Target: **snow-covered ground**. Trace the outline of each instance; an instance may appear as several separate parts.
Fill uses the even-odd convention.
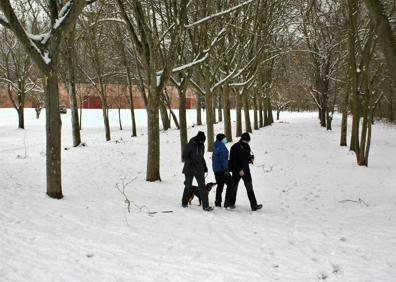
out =
[[[329,132],[319,127],[316,113],[281,113],[281,121],[253,133],[251,145],[256,157],[256,164],[252,168],[253,182],[257,198],[265,207],[260,212],[251,212],[243,183],[239,187],[236,210],[232,211],[217,208],[211,213],[203,212],[195,200],[188,209],[180,208],[183,180],[178,131],[174,129],[161,134],[161,182],[145,183],[146,149],[145,111],[138,111],[139,138],[130,138],[129,113],[123,110],[124,131],[118,129],[117,113],[112,111],[112,141],[106,142],[99,110],[84,111],[82,136],[87,146],[63,151],[62,167],[64,200],[49,199],[45,193],[45,138],[44,115],[37,121],[32,110],[26,110],[26,130],[16,130],[16,111],[9,109],[0,109],[0,281],[321,281],[396,281],[396,127],[379,123],[374,126],[369,168],[356,166],[354,155],[346,149],[339,146],[339,115],[334,119],[334,130]],[[130,214],[122,196],[115,188],[116,183],[126,182],[137,177],[125,190],[133,204]],[[69,114],[63,116],[63,147],[71,147],[71,135]],[[190,137],[200,130],[206,130],[204,126],[188,129]],[[194,121],[194,110],[188,113],[190,126]],[[215,193],[212,189],[210,200],[213,205]],[[213,182],[214,178],[211,172],[206,180]],[[206,154],[207,162],[211,166],[210,154]],[[173,212],[148,214],[168,210]],[[216,132],[223,130],[219,123]]]

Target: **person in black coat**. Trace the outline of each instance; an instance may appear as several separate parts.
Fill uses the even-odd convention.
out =
[[[208,194],[205,190],[205,173],[208,172],[207,166],[204,158],[205,148],[204,143],[206,139],[204,132],[200,131],[195,137],[191,138],[189,142],[185,147],[182,154],[182,160],[184,163],[183,171],[182,171],[185,176],[185,186],[182,199],[182,207],[188,207],[188,198],[192,191],[192,182],[194,177],[196,178],[197,182],[203,209],[210,212],[213,208],[209,207]]]
[[[231,203],[233,205],[235,205],[238,184],[241,178],[243,179],[246,188],[252,211],[255,211],[262,208],[262,204],[257,204],[257,202],[253,188],[251,175],[249,165],[253,163],[254,159],[249,145],[250,139],[250,135],[247,133],[243,133],[240,140],[231,147],[230,158],[230,169],[232,172],[232,176],[234,184],[234,194]]]

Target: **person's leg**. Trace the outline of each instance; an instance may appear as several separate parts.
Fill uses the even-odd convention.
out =
[[[198,185],[198,187],[202,203],[203,210],[204,209],[209,207],[208,197],[208,194],[205,188],[205,178],[203,173],[201,174],[195,174],[195,177],[197,181]]]
[[[256,207],[257,205],[257,203],[255,195],[253,188],[251,175],[249,171],[248,173],[245,173],[245,174],[242,178],[244,182],[247,192],[247,193],[250,203],[252,209]]]
[[[241,175],[240,177],[239,172],[233,172],[232,175],[232,181],[234,185],[234,187],[232,195],[230,198],[230,205],[235,205],[237,193],[238,188],[238,184],[241,178]]]
[[[193,175],[187,174],[185,174],[185,179],[184,184],[185,186],[182,198],[182,206],[186,206],[188,205],[188,201],[192,194],[192,187]]]
[[[227,173],[223,175],[224,182],[225,182],[227,186],[226,191],[225,199],[224,203],[224,207],[227,207],[232,205],[233,196],[235,192],[234,183],[232,177],[230,173]]]
[[[215,206],[221,207],[222,198],[222,194],[224,185],[224,179],[223,174],[225,173],[220,172],[216,172],[215,175],[216,182],[217,184],[216,191],[216,195]]]

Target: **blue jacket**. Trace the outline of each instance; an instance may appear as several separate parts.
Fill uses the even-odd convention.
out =
[[[224,143],[220,141],[216,141],[214,144],[214,150],[212,154],[212,164],[213,170],[216,174],[216,172],[228,171],[228,158],[229,152],[227,148]]]

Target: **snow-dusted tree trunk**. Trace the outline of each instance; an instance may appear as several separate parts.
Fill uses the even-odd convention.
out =
[[[253,103],[254,119],[254,123],[253,121],[254,126],[254,130],[258,130],[259,129],[258,112],[258,102],[257,95],[258,97],[257,89],[254,89]]]
[[[224,133],[226,136],[228,141],[232,143],[232,127],[230,111],[230,99],[229,94],[230,96],[230,89],[227,83],[226,82],[223,86],[223,98],[222,100],[223,104],[224,124]]]
[[[372,22],[375,26],[376,33],[378,37],[379,44],[381,47],[384,54],[389,71],[393,78],[393,82],[396,83],[396,39],[391,27],[389,18],[385,14],[384,4],[382,0],[364,0],[365,4],[366,5]]]
[[[197,92],[196,93],[196,124],[198,125],[202,125],[202,115],[201,96],[202,95]]]
[[[248,99],[249,94],[249,90],[244,90],[242,93],[243,106],[244,112],[245,128],[245,132],[250,132],[251,134],[252,130],[250,116],[250,112],[249,97]]]
[[[357,3],[356,0],[348,0],[348,22],[349,26],[348,33],[349,60],[349,76],[351,80],[352,108],[352,113],[353,117],[350,144],[350,150],[351,150],[358,154],[359,148],[359,134],[360,114],[360,110],[358,92],[358,78],[357,73],[356,52],[356,48],[355,44],[356,38]]]
[[[12,30],[18,39],[24,46],[26,50],[41,71],[45,75],[46,95],[46,150],[47,194],[49,197],[59,199],[63,197],[61,179],[61,122],[59,110],[58,68],[58,59],[60,51],[60,46],[68,30],[73,27],[76,20],[86,4],[85,0],[76,0],[69,2],[59,11],[56,1],[49,1],[47,9],[52,12],[50,14],[51,27],[50,32],[40,37],[34,36],[30,36],[17,17],[15,12],[11,5],[9,0],[1,0],[0,7],[5,16],[6,20],[2,19],[0,23],[6,27]]]
[[[167,9],[167,13],[174,13],[176,18],[170,18],[169,20],[173,26],[170,33],[167,38],[169,44],[167,49],[161,44],[156,19],[157,10],[152,3],[142,3],[142,1],[137,1],[125,3],[121,0],[117,0],[118,6],[136,50],[136,54],[140,62],[145,73],[144,77],[148,96],[147,102],[148,132],[148,141],[147,160],[146,181],[155,181],[160,180],[160,144],[159,119],[160,97],[172,73],[176,61],[177,51],[187,18],[187,1],[183,0],[179,3],[172,3],[175,5],[166,5],[162,8]],[[151,15],[155,19],[151,22]],[[158,64],[161,60],[164,64]],[[126,10],[127,6],[131,10]],[[160,73],[156,72],[161,69]]]
[[[76,71],[75,68],[75,60],[76,56],[74,39],[74,31],[70,31],[68,35],[66,41],[66,55],[67,75],[67,79],[66,84],[69,97],[69,101],[71,114],[72,132],[73,142],[73,146],[75,147],[81,144],[81,140],[79,119],[77,101],[76,77],[75,76]]]
[[[240,137],[242,134],[242,99],[241,94],[240,94],[236,91],[235,90],[236,102],[236,137]]]

